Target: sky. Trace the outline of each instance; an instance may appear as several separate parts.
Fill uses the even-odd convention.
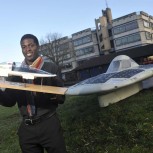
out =
[[[29,33],[33,34],[37,36],[38,40],[45,39],[45,36],[50,33],[59,33],[62,37],[67,36],[71,36],[71,34],[75,33],[88,28],[95,28],[95,20],[102,16],[102,10],[105,10],[107,6],[112,9],[112,13],[113,19],[129,14],[129,13],[143,11],[153,16],[153,10],[152,8],[153,0],[107,0],[107,5],[105,0],[25,0],[27,1],[21,0],[0,0],[0,58],[0,62],[21,62],[24,58],[20,46],[20,40],[23,35]]]

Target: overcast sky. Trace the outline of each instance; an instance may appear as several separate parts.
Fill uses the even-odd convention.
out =
[[[21,50],[19,42],[23,34],[29,33],[33,34],[37,36],[39,40],[45,38],[46,34],[51,33],[58,33],[63,36],[69,36],[72,34],[88,28],[95,28],[95,19],[99,18],[102,14],[102,10],[106,9],[106,0],[25,0],[27,1],[21,0],[0,0],[0,29],[1,27],[0,34],[0,62],[8,61],[12,61],[19,62],[23,60],[23,56]],[[113,19],[123,16],[130,13],[135,12],[143,11],[153,16],[153,0],[107,0],[108,7],[111,8],[112,12]]]

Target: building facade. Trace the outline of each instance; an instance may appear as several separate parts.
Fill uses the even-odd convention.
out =
[[[150,44],[153,44],[153,17],[148,15],[147,13],[140,11],[142,12],[137,13],[135,12],[122,17],[117,19],[113,20],[112,29],[115,50],[116,52],[121,51],[124,49],[126,49],[134,47],[142,46]]]
[[[98,41],[100,46],[100,52],[103,54],[107,54],[113,52],[117,52],[133,48],[150,44],[153,44],[153,16],[149,15],[143,11],[130,13],[130,14],[112,20],[111,10],[108,8],[105,10],[101,12],[103,12],[103,16],[98,19],[95,19],[96,28],[98,37]]]
[[[98,57],[120,52],[125,52],[126,50],[151,44],[153,44],[153,16],[149,15],[142,11],[138,12],[134,12],[118,18],[114,19],[112,17],[112,13],[110,8],[106,8],[106,10],[102,10],[102,16],[95,20],[95,29],[88,28],[78,32],[74,33],[69,37],[64,37],[59,39],[59,45],[54,48],[58,48],[58,52],[62,56],[57,56],[63,59],[58,63],[61,67],[62,73],[62,78],[67,81],[76,81],[77,75],[73,70],[74,70],[81,65]],[[101,69],[98,68],[98,72],[96,69],[93,70],[92,75],[101,72]],[[53,53],[56,54],[56,52]]]

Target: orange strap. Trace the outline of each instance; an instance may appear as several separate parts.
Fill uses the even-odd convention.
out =
[[[43,59],[40,55],[33,63],[31,66],[31,67],[35,68],[40,69],[40,67],[43,61]]]

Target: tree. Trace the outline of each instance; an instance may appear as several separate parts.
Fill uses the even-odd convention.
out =
[[[61,38],[61,34],[55,33],[50,33],[46,35],[45,39],[41,39],[40,42],[40,48],[39,50],[43,56],[45,56],[49,59],[54,62],[58,65],[62,67],[63,65],[64,60],[66,60],[66,58],[71,58],[72,54],[70,53],[72,49],[71,45],[70,44],[71,42],[68,37],[65,37]]]
[[[57,64],[60,67],[62,75],[62,79],[66,82],[67,81],[71,81],[76,80],[76,76],[72,70],[76,67],[77,63],[75,58],[76,58],[73,44],[72,39],[72,38],[65,37],[61,37],[61,35],[57,33],[50,33],[46,35],[45,39],[41,39],[40,42],[40,48],[39,50],[43,56],[45,56],[50,60]]]

